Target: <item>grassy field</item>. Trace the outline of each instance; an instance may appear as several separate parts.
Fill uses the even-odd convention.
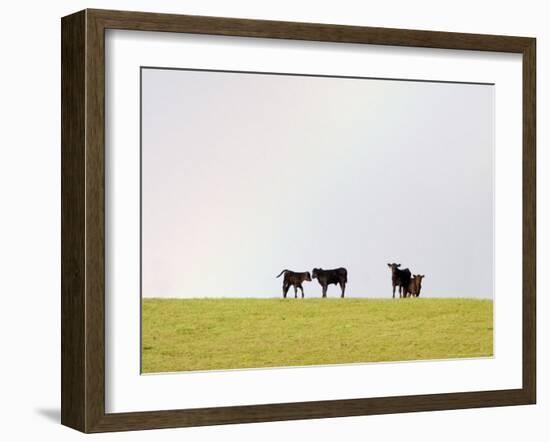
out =
[[[142,369],[143,373],[173,371],[292,366],[383,361],[397,361],[491,356],[493,352],[493,303],[489,300],[457,299],[334,299],[144,299],[142,315]]]

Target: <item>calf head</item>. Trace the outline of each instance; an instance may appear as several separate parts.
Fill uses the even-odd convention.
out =
[[[312,281],[311,273],[309,272],[304,272],[306,273],[306,277],[305,280],[308,281]]]
[[[426,276],[424,275],[412,275],[412,278],[413,284],[415,288],[416,296],[419,296],[420,294],[422,279]]]
[[[401,264],[392,263],[388,263],[387,265],[391,270],[393,275],[396,271],[401,265]]]

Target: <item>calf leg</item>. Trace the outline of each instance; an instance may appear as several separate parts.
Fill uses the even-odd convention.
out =
[[[391,286],[393,287],[393,294],[392,298],[395,299],[395,291],[396,285]]]
[[[297,298],[297,289],[296,285],[293,286],[295,294],[295,298]]]
[[[341,296],[341,298],[344,298],[345,290],[345,285],[347,284],[343,283],[340,283],[341,291],[342,291]]]
[[[283,286],[283,297],[285,298],[287,297],[287,293],[289,288],[289,285],[285,284]]]
[[[322,294],[323,292],[322,297],[325,298],[326,298],[327,286],[328,285],[323,285],[322,288]]]
[[[304,291],[302,286],[300,285],[301,286],[297,286],[300,288],[302,296],[302,300],[304,297]]]

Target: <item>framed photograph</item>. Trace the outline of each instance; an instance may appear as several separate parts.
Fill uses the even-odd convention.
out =
[[[87,10],[62,18],[62,423],[83,433],[529,404],[536,401],[536,116],[535,38],[99,10]]]

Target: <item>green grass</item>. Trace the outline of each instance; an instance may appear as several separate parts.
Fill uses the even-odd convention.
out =
[[[144,299],[142,315],[142,372],[147,373],[156,372],[290,366],[456,358],[493,356],[493,302],[489,300],[431,298],[405,299],[334,299]]]

